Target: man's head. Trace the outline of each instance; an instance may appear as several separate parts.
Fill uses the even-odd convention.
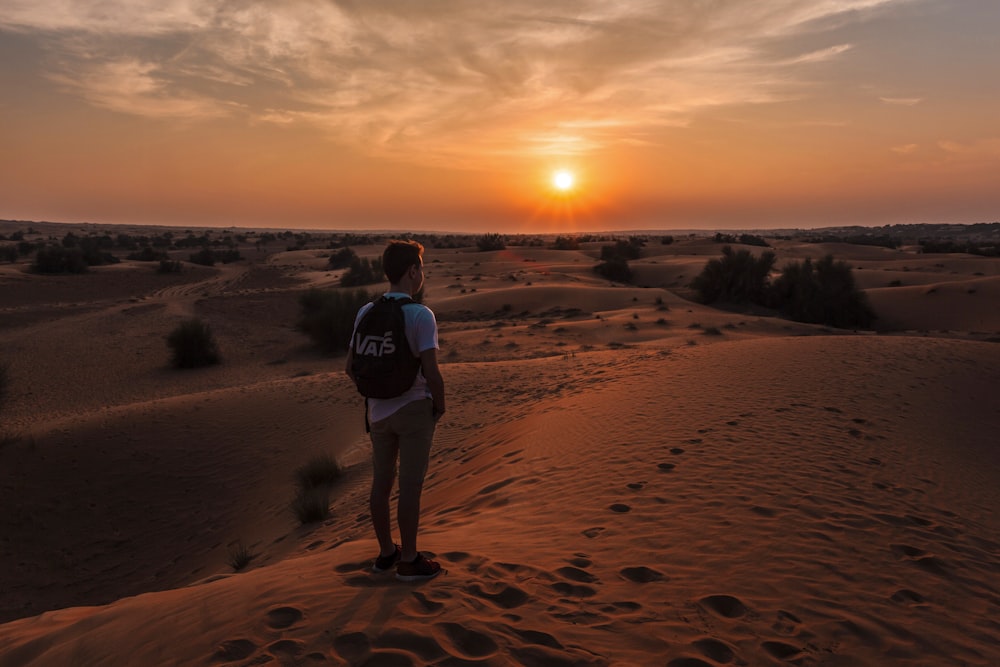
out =
[[[423,246],[415,241],[394,241],[389,242],[383,253],[382,261],[385,274],[392,285],[399,285],[405,278],[410,277],[413,293],[418,292],[423,283],[422,264]]]

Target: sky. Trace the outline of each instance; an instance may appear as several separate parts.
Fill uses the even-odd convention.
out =
[[[0,0],[0,219],[207,226],[529,233],[651,229],[755,229],[934,222],[992,222],[1000,218],[1000,0],[505,0],[501,2],[455,0]],[[553,174],[561,169],[564,188],[553,187]]]

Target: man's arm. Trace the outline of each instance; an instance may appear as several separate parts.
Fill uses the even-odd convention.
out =
[[[436,421],[446,412],[445,392],[444,381],[439,368],[437,358],[437,349],[431,348],[420,353],[420,358],[422,366],[422,372],[432,396],[434,416]]]

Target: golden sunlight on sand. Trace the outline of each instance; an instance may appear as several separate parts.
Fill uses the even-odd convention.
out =
[[[8,367],[0,440],[0,665],[622,665],[713,667],[728,665],[922,666],[999,664],[1000,478],[998,387],[1000,382],[1000,259],[956,253],[936,254],[797,238],[767,239],[781,262],[831,254],[850,263],[879,317],[873,331],[842,330],[778,318],[770,312],[699,305],[686,287],[721,247],[709,237],[650,238],[632,265],[633,283],[612,282],[593,272],[606,239],[579,240],[556,250],[553,239],[482,252],[473,236],[426,250],[426,302],[437,313],[450,409],[439,427],[424,493],[421,544],[448,572],[418,586],[369,572],[376,548],[366,507],[370,474],[361,400],[342,372],[343,358],[324,357],[295,326],[301,296],[309,287],[336,288],[344,270],[329,268],[327,238],[263,237],[255,231],[239,243],[240,261],[208,267],[186,262],[193,250],[169,250],[184,270],[159,275],[147,261],[127,260],[74,276],[27,272],[27,259],[0,264],[0,362]],[[298,467],[325,453],[344,467],[323,521],[301,526],[290,508]],[[212,325],[223,363],[190,372],[170,369],[164,336],[191,315]],[[358,237],[352,247],[363,258],[379,257],[384,239]],[[33,239],[99,229],[37,225]],[[243,547],[250,563],[235,573],[232,558]],[[158,235],[163,228],[122,228],[130,234]]]

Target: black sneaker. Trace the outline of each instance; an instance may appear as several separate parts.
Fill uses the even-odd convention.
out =
[[[426,559],[422,554],[418,553],[416,559],[411,562],[400,561],[396,567],[396,578],[401,581],[419,581],[431,579],[441,573],[441,567],[437,562]]]
[[[397,564],[401,556],[401,549],[399,545],[395,545],[395,550],[391,555],[385,556],[380,555],[376,558],[372,567],[372,572],[381,573],[387,571]]]

